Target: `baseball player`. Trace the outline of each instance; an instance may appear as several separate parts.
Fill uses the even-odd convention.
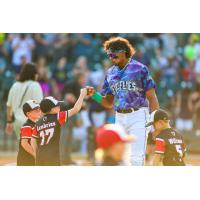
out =
[[[23,109],[24,115],[28,118],[24,125],[21,128],[20,140],[19,145],[19,151],[17,157],[17,165],[20,166],[34,166],[35,164],[35,159],[36,155],[31,145],[31,141],[32,133],[34,132],[35,126],[36,121],[41,117],[41,114],[40,105],[36,103],[32,100],[28,100],[23,106]]]
[[[90,93],[94,95],[91,97],[105,107],[110,109],[114,106],[116,113],[116,122],[122,125],[125,129],[128,134],[134,134],[137,138],[135,142],[128,147],[125,156],[124,161],[126,165],[136,165],[143,166],[145,161],[146,141],[148,129],[144,127],[149,117],[149,113],[159,108],[159,104],[155,92],[155,83],[150,75],[147,67],[143,64],[133,59],[133,57],[135,50],[128,40],[120,37],[115,37],[111,38],[104,43],[104,48],[108,56],[112,62],[113,66],[108,69],[105,79],[101,94],[90,89]]]
[[[32,135],[32,140],[31,142],[35,152],[37,152],[36,155],[36,165],[41,166],[59,166],[60,164],[60,157],[59,146],[61,126],[66,122],[68,121],[68,118],[76,114],[81,109],[82,105],[84,99],[87,94],[87,89],[85,88],[81,90],[79,98],[75,104],[73,108],[67,111],[60,111],[60,104],[62,104],[55,99],[56,98],[51,97],[47,97],[42,100],[40,104],[41,111],[45,114],[44,115],[36,124],[36,128]]]
[[[102,166],[116,166],[121,165],[121,161],[122,161],[125,150],[126,143],[133,142],[135,138],[133,135],[127,135],[123,127],[118,124],[106,124],[106,125],[98,130],[96,134],[96,138],[97,148],[99,148],[103,149],[103,157]]]
[[[160,165],[161,163],[165,166],[184,166],[185,164],[183,159],[186,151],[186,146],[182,137],[179,133],[170,126],[170,122],[169,117],[166,111],[160,109],[153,112],[151,117],[152,117],[151,121],[146,125],[147,127],[153,125],[155,129],[154,136],[155,138],[156,136],[155,147],[155,153],[153,163],[153,165]]]

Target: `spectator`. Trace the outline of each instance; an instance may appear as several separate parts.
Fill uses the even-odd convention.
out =
[[[181,69],[181,74],[183,81],[189,82],[190,80],[191,82],[195,80],[194,65],[195,64],[194,60],[186,60],[184,68]]]
[[[60,33],[61,34],[56,34],[56,36],[55,40],[53,44],[53,63],[55,63],[59,62],[59,59],[63,57],[67,57],[68,55],[68,45],[69,41],[68,34]]]
[[[197,58],[195,62],[194,71],[195,75],[195,79],[199,84],[200,82],[200,51],[197,56]]]
[[[94,159],[94,155],[96,146],[95,141],[95,132],[96,132],[98,128],[102,127],[107,121],[107,112],[104,107],[103,107],[94,101],[92,99],[89,105],[89,113],[90,125],[88,128],[88,136],[87,134],[88,140],[88,160],[92,161],[93,163]]]
[[[40,33],[36,33],[34,36],[35,42],[35,50],[36,58],[38,58],[40,56],[44,56],[44,57],[48,56],[48,49],[50,45],[49,41],[46,39],[45,34]]]
[[[17,136],[17,138],[19,138],[20,132],[20,127],[25,123],[26,119],[26,118],[22,110],[22,107],[23,103],[29,100],[34,100],[39,103],[42,100],[43,96],[41,88],[38,82],[37,81],[37,73],[36,66],[33,64],[26,64],[22,69],[20,73],[19,80],[13,84],[9,92],[7,104],[7,118],[6,131],[8,134],[12,134],[13,128]]]
[[[51,94],[51,89],[50,80],[51,74],[49,70],[49,68],[46,63],[46,58],[44,57],[39,57],[37,61],[37,65],[38,77],[38,81],[42,89],[44,96],[50,96]]]
[[[86,104],[83,104],[83,107],[79,114],[77,119],[76,119],[76,123],[78,121],[79,123],[77,124],[78,123],[74,124],[78,126],[76,126],[73,128],[73,134],[74,138],[78,139],[78,140],[80,143],[80,149],[82,154],[86,154],[87,136],[87,130],[90,125],[90,123],[88,113],[86,109]],[[72,99],[69,98],[76,99],[77,99],[81,88],[85,87],[87,80],[87,78],[85,74],[84,73],[80,73],[75,76],[75,80],[67,83],[65,87],[65,91],[67,103],[68,102]],[[83,123],[80,123],[81,121]],[[71,102],[73,102],[72,100]]]
[[[101,64],[97,63],[96,65],[95,63],[94,69],[96,70],[91,71],[88,78],[90,83],[90,85],[94,86],[95,87],[96,87],[101,83],[103,78],[104,78],[104,73],[105,73],[103,68],[102,68]]]
[[[62,97],[62,95],[64,88],[65,83],[67,79],[67,59],[65,57],[61,57],[58,61],[56,66],[53,70],[52,77],[53,78],[52,83],[53,95],[57,97],[58,100],[59,98],[59,101]]]
[[[155,49],[155,58],[153,59],[151,59],[151,65],[153,69],[157,71],[161,71],[165,69],[166,67],[167,69],[168,63],[169,65],[167,57],[164,56],[160,48],[156,48],[158,49]]]
[[[5,84],[3,84],[5,79],[4,75],[5,75],[6,66],[6,62],[3,56],[1,58],[1,48],[0,51],[0,100],[1,98],[3,101],[4,89],[3,85]]]
[[[162,44],[162,52],[165,57],[174,57],[177,53],[177,41],[176,37],[174,33],[168,33],[166,34],[161,34],[160,37]]]
[[[178,94],[177,92],[177,103],[176,107],[177,109],[177,113],[176,128],[184,133],[191,131],[193,127],[192,116],[193,118],[192,107],[191,90],[191,83],[182,82],[181,84],[182,88],[182,92],[181,90]]]
[[[191,61],[193,61],[197,59],[198,54],[200,50],[199,44],[197,44],[198,39],[199,40],[197,35],[195,34],[191,34],[189,38],[188,39],[188,43],[185,47],[184,50],[184,54],[185,58]]]
[[[191,95],[192,106],[193,118],[193,128],[195,132],[196,136],[200,136],[200,83],[198,83],[195,85],[195,89],[194,91]]]
[[[94,162],[95,156],[96,143],[95,140],[95,134],[98,128],[104,125],[107,121],[107,114],[108,114],[105,108],[101,106],[101,105],[90,99],[89,106],[89,117],[91,125],[90,126],[88,129],[88,160],[92,162]],[[105,74],[110,65],[110,60],[106,59],[102,61],[103,68],[101,69],[99,69],[101,65],[96,65],[99,67],[97,68],[96,66],[96,71],[91,72],[89,78],[90,84],[99,90],[100,90],[101,87],[103,83],[104,77],[105,79]]]
[[[88,69],[88,61],[86,57],[85,56],[81,56],[79,57],[78,57],[75,63],[74,70],[74,72],[73,72],[75,76],[80,73],[85,73],[87,77],[89,72]]]
[[[149,34],[144,34],[145,38],[144,36],[144,45],[147,50],[151,50],[155,48],[158,48],[160,45],[159,38],[159,34],[153,33],[147,33]]]
[[[148,54],[145,50],[144,46],[140,45],[139,47],[138,45],[138,49],[135,55],[136,60],[138,60],[138,61],[143,63],[148,66],[149,66],[151,61],[150,62],[150,58]]]
[[[34,41],[30,35],[24,34],[23,33],[18,35],[17,35],[13,38],[12,45],[13,54],[12,61],[13,66],[16,73],[19,73],[21,68],[21,58],[24,57],[26,58],[27,62],[31,62],[32,60],[32,50],[33,50],[35,46]]]
[[[86,105],[84,105],[84,108],[80,111],[79,116],[80,119],[82,123],[80,123],[77,127],[76,125],[73,129],[73,138],[79,142],[80,144],[80,152],[82,155],[86,155],[87,151],[88,137],[88,130],[90,126],[91,128],[91,124],[89,119],[88,112],[86,109]]]
[[[165,67],[164,66],[162,71],[163,75],[163,80],[165,81],[168,88],[173,88],[177,81],[177,72],[179,65],[178,61],[177,61],[176,57],[168,57],[168,60],[166,64],[167,64]]]
[[[82,120],[80,119],[80,115],[77,115],[73,117],[68,122],[61,130],[61,144],[60,148],[61,154],[61,163],[67,165],[74,164],[73,160],[71,158],[73,136],[73,130],[75,126],[79,126],[81,124]],[[86,79],[85,74],[81,74],[83,73],[76,75],[74,80],[67,81],[65,85],[63,93],[64,95],[63,100],[67,103],[69,108],[72,108],[74,105],[80,93],[80,89],[86,84]]]
[[[4,64],[5,65],[7,57],[8,59],[8,54],[7,50],[5,46],[5,34],[1,33],[0,34],[0,65]]]
[[[73,53],[75,58],[81,56],[86,56],[88,59],[89,55],[91,46],[91,39],[92,39],[90,34],[86,33],[82,34],[83,33],[79,33],[75,35],[74,36],[73,41],[74,51]]]

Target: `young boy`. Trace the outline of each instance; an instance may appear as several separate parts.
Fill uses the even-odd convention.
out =
[[[17,165],[20,166],[31,166],[35,165],[35,158],[36,156],[34,151],[31,145],[31,139],[33,131],[34,130],[36,121],[41,117],[41,112],[39,104],[36,104],[35,101],[31,100],[29,101],[27,101],[23,106],[23,111],[25,115],[28,119],[26,122],[21,128],[20,140],[19,145],[19,150],[17,158]]]
[[[85,89],[87,88],[81,89],[80,95],[78,99],[73,108],[67,111],[60,111],[60,102],[58,102],[55,98],[51,97],[47,97],[42,100],[40,104],[40,107],[44,115],[36,124],[36,130],[32,135],[32,144],[34,148],[34,151],[37,152],[36,157],[36,165],[41,166],[59,166],[60,164],[60,157],[59,146],[61,126],[66,122],[68,121],[68,118],[78,113],[81,108],[83,101],[87,94],[87,89]]]
[[[147,127],[153,125],[155,130],[154,135],[156,139],[155,144],[155,153],[153,163],[153,165],[160,165],[161,163],[165,166],[184,166],[185,164],[183,159],[186,151],[186,146],[181,135],[175,130],[170,126],[170,122],[168,114],[163,110],[160,109],[153,112],[151,121],[145,126]]]
[[[116,166],[121,165],[121,162],[123,159],[126,147],[126,143],[131,142],[134,140],[134,136],[132,135],[127,135],[122,127],[118,124],[108,124],[101,128],[97,131],[96,136],[97,147],[103,149],[103,155],[104,153],[102,165],[105,166]]]

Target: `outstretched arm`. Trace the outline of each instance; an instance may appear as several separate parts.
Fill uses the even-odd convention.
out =
[[[74,115],[79,112],[82,106],[84,98],[87,96],[87,89],[85,88],[83,89],[81,89],[80,94],[80,95],[73,108],[68,111],[68,117],[70,117]]]
[[[113,107],[114,97],[112,94],[108,94],[104,96],[102,96],[98,91],[97,93],[93,87],[89,87],[87,88],[88,92],[88,96],[91,96],[92,99],[97,102],[103,106],[108,109],[111,109]]]

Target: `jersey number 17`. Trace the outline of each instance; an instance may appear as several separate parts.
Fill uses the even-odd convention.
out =
[[[40,131],[40,137],[42,138],[41,141],[40,145],[48,144],[51,139],[53,136],[54,132],[54,128],[49,128],[51,129],[45,129],[47,130]]]

